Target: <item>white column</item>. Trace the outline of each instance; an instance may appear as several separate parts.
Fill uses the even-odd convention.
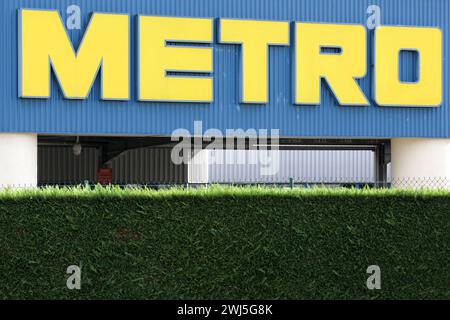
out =
[[[193,151],[193,155],[188,163],[188,183],[199,184],[205,184],[209,182],[209,150],[197,150]]]
[[[18,188],[35,187],[37,184],[37,134],[9,133],[0,133],[0,188],[5,188],[9,187],[14,188]]]
[[[391,144],[392,178],[392,186],[396,188],[418,189],[420,188],[441,189],[450,189],[450,139],[413,139],[404,138],[400,139],[392,139]]]

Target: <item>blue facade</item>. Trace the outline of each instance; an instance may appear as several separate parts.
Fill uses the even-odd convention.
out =
[[[216,128],[224,132],[228,129],[279,129],[282,137],[388,138],[399,137],[450,137],[450,74],[449,70],[450,38],[450,1],[446,0],[109,0],[5,0],[0,2],[0,68],[0,132],[33,132],[43,134],[157,135],[170,135],[174,129],[185,128],[193,132],[194,121],[203,121],[203,129]],[[299,106],[293,104],[292,94],[293,62],[293,38],[290,46],[271,46],[269,50],[269,103],[265,105],[240,104],[239,99],[240,78],[239,71],[240,46],[236,45],[218,44],[216,27],[214,46],[214,102],[210,104],[137,102],[136,20],[138,14],[149,15],[252,19],[315,22],[365,24],[368,17],[366,10],[372,4],[381,6],[381,24],[388,25],[427,26],[441,28],[443,35],[443,104],[437,108],[406,108],[377,106],[373,100],[372,70],[373,30],[368,30],[367,76],[358,82],[372,106],[364,107],[339,106],[327,84],[322,84],[322,102],[320,106]],[[82,13],[82,29],[67,31],[74,45],[78,46],[91,12],[113,12],[130,14],[131,24],[131,101],[120,102],[100,100],[100,78],[96,80],[88,99],[77,101],[64,99],[57,82],[53,76],[51,99],[18,99],[18,33],[17,21],[19,8],[35,8],[59,10],[62,18],[66,18],[66,8],[73,4],[79,5]],[[414,79],[414,55],[404,55],[401,69],[401,79]]]

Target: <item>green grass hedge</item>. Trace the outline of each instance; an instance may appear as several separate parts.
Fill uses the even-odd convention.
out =
[[[74,299],[86,298],[201,299],[329,299],[425,298],[450,299],[450,193],[361,190],[291,190],[256,188],[214,188],[210,189],[153,191],[149,190],[126,190],[102,188],[93,191],[80,189],[51,189],[36,191],[3,191],[0,196],[0,298],[51,298]],[[67,290],[66,285],[66,267],[74,264],[82,267],[82,290]],[[366,288],[367,266],[380,265],[382,276],[382,289],[371,291]]]

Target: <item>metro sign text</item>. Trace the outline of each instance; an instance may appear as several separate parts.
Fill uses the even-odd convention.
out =
[[[240,99],[241,103],[267,104],[269,100],[268,87],[268,46],[293,46],[293,103],[300,105],[320,105],[321,79],[325,79],[340,105],[357,106],[369,106],[370,102],[355,80],[365,77],[367,70],[366,30],[363,25],[314,23],[231,19],[219,19],[218,43],[240,46]],[[102,100],[130,100],[130,16],[125,14],[93,13],[78,50],[74,50],[58,11],[46,10],[20,9],[19,17],[19,96],[23,98],[50,98],[51,68],[66,99],[86,99],[100,70]],[[213,93],[213,19],[151,16],[139,16],[137,29],[138,101],[196,102],[209,103],[214,100]],[[374,99],[379,106],[435,107],[442,105],[442,35],[440,29],[426,27],[380,26],[375,29],[374,68]],[[405,50],[418,52],[420,76],[416,82],[402,82],[399,78],[399,54]],[[178,72],[202,73],[202,76],[170,74]],[[338,52],[332,54],[323,52],[323,48],[336,48]],[[294,33],[294,43],[290,43],[291,26]]]

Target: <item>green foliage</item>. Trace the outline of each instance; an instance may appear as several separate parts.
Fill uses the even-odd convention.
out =
[[[20,191],[7,190],[0,193],[0,298],[61,299],[95,298],[100,299],[320,299],[374,299],[387,298],[450,299],[450,192],[416,191],[329,189],[228,188],[218,187],[195,189],[172,189],[156,191],[142,189],[98,188],[93,190],[85,188],[54,188]],[[82,267],[82,290],[68,290],[66,286],[66,267],[74,264]],[[382,290],[369,291],[366,286],[368,265],[379,265],[382,273]]]

